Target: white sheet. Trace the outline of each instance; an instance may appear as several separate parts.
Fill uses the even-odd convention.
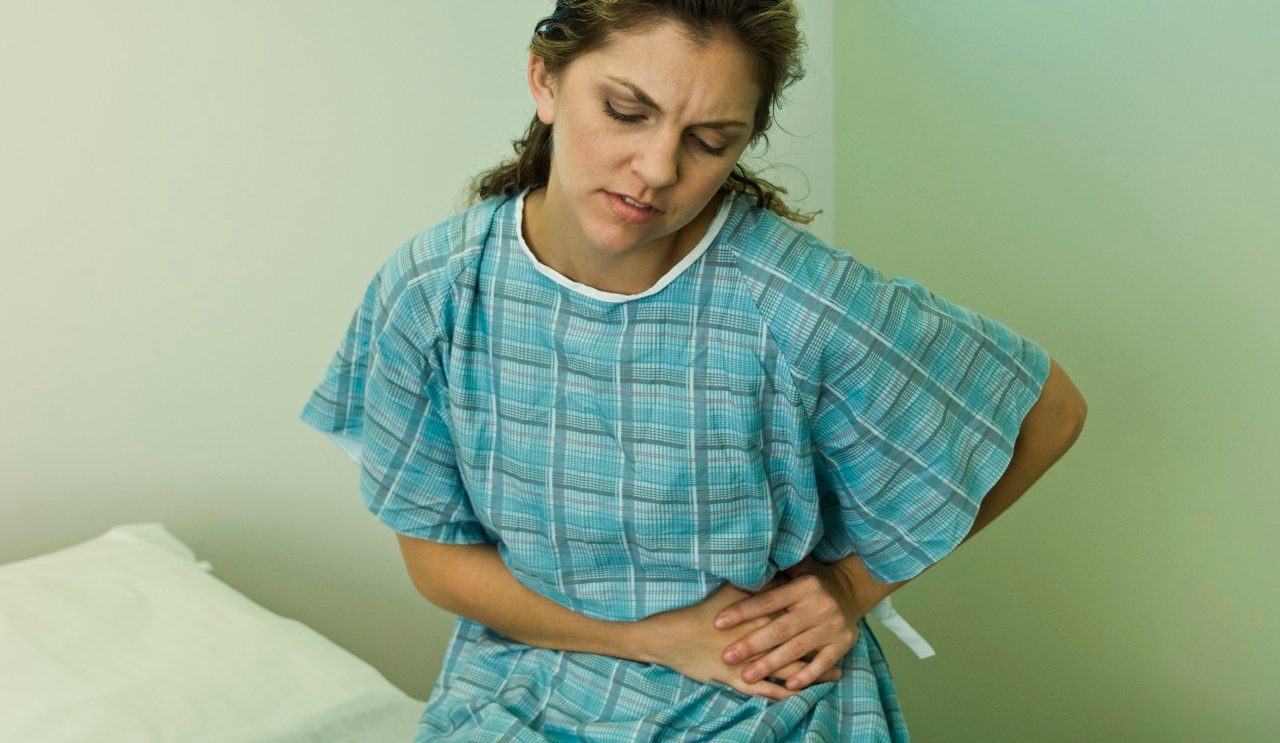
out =
[[[412,740],[424,703],[403,693],[368,664],[297,621],[274,615],[210,575],[208,562],[197,563],[191,550],[158,524],[121,525],[92,540],[42,556],[0,566],[0,741],[17,743],[146,742],[326,743]]]

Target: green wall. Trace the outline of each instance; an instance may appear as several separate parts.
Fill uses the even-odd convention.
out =
[[[1089,400],[1089,423],[1074,448],[1018,502],[977,537],[894,595],[895,605],[939,652],[919,661],[888,632],[880,632],[915,741],[1273,741],[1280,726],[1280,645],[1273,622],[1280,613],[1272,535],[1280,525],[1277,405],[1280,250],[1280,4],[1272,2],[907,2],[836,3],[836,232],[839,245],[889,274],[912,276],[947,298],[999,319],[1044,345]]]

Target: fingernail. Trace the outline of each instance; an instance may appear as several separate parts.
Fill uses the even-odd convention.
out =
[[[732,663],[737,662],[740,657],[740,653],[736,650],[732,650],[727,653],[726,658],[727,662]]]
[[[752,682],[756,681],[759,677],[759,673],[758,669],[754,669],[747,670],[744,677],[747,681]]]
[[[723,629],[727,626],[729,622],[729,618],[724,615],[720,615],[715,619],[715,623],[716,627]]]

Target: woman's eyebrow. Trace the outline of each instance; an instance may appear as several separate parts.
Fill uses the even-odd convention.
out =
[[[646,92],[630,81],[608,74],[609,79],[630,89],[640,103],[651,108],[659,113],[663,112],[660,106]],[[719,129],[734,127],[749,128],[748,124],[741,121],[725,119],[699,123],[692,126]]]

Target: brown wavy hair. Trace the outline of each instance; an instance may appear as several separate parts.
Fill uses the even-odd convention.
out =
[[[613,34],[644,27],[659,21],[679,22],[692,42],[705,44],[720,34],[729,35],[754,54],[754,73],[762,94],[756,110],[749,147],[763,139],[767,147],[773,111],[783,91],[806,76],[802,61],[806,45],[799,29],[799,12],[793,0],[560,0],[554,13],[538,21],[528,50],[542,59],[547,72],[559,77],[577,56],[605,46]],[[552,126],[543,123],[535,113],[524,135],[511,143],[516,157],[475,176],[467,186],[469,205],[494,195],[511,195],[526,188],[547,185],[552,157]],[[750,193],[759,205],[793,221],[808,225],[819,212],[807,213],[793,211],[778,195],[788,190],[754,174],[739,161],[720,190]]]

